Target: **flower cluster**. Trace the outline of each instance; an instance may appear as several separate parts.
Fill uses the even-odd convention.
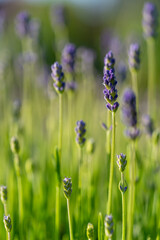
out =
[[[157,35],[158,23],[158,14],[156,6],[152,3],[150,2],[146,2],[148,3],[145,3],[143,10],[143,19],[142,23],[143,27],[144,35],[146,38],[153,37],[154,39]]]
[[[0,189],[1,200],[3,204],[6,203],[7,199],[7,187],[5,186],[1,186]]]
[[[136,97],[132,89],[126,89],[123,95],[122,111],[123,119],[124,122],[128,128],[126,132],[127,135],[132,139],[136,139],[139,135],[139,128],[138,130],[136,126],[137,124],[137,119],[136,102]]]
[[[64,73],[62,71],[62,66],[57,62],[55,62],[51,67],[52,72],[51,74],[52,78],[54,81],[53,85],[55,89],[57,92],[58,93],[63,93],[63,92],[65,88],[65,82],[63,81],[64,79]]]
[[[63,181],[63,184],[64,194],[67,200],[68,199],[69,199],[71,195],[72,191],[72,183],[71,178],[67,178],[65,177]]]
[[[93,224],[89,223],[88,222],[87,229],[87,236],[88,240],[93,240],[94,236],[94,228]]]
[[[126,155],[122,153],[119,155],[117,155],[117,164],[120,171],[121,172],[123,172],[124,171],[127,164]]]
[[[16,30],[17,34],[21,37],[24,37],[30,34],[30,29],[31,23],[30,25],[31,19],[31,18],[29,14],[27,13],[29,12],[24,11],[22,12],[21,12],[17,15],[16,20]]]
[[[116,112],[119,106],[119,104],[116,100],[118,96],[116,86],[117,83],[116,78],[114,72],[115,72],[114,68],[115,60],[113,57],[113,53],[111,51],[105,56],[104,61],[104,69],[103,84],[105,87],[104,91],[103,89],[104,99],[105,99],[107,103],[106,106],[110,111],[115,112]]]
[[[130,69],[135,71],[139,70],[140,64],[140,47],[138,43],[133,43],[135,44],[131,44],[129,50],[128,57],[129,55],[129,65]]]
[[[65,46],[62,52],[62,65],[63,67],[66,72],[73,73],[74,71],[75,64],[76,48],[74,44],[70,43],[66,45]]]
[[[154,130],[153,120],[152,120],[150,116],[146,114],[147,115],[143,115],[142,118],[142,122],[144,129],[144,131],[147,135],[152,136],[152,134]]]
[[[10,215],[6,216],[4,216],[3,220],[5,228],[7,232],[11,232],[12,227]]]
[[[80,120],[81,121],[77,121],[77,125],[75,129],[77,136],[76,140],[80,147],[82,147],[84,144],[86,140],[84,137],[84,136],[86,132],[86,128],[85,130],[86,125],[84,121]]]
[[[114,227],[113,219],[112,215],[106,215],[105,218],[105,224],[104,222],[105,228],[105,235],[109,238],[111,238],[113,234],[113,225]]]

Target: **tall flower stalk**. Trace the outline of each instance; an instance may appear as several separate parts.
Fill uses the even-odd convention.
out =
[[[20,237],[22,240],[23,236],[23,220],[24,216],[23,205],[23,193],[21,172],[20,161],[19,155],[20,147],[18,139],[16,137],[12,137],[10,142],[11,150],[14,156],[14,166],[17,178],[18,195],[19,211],[19,221]]]
[[[86,125],[84,121],[82,120],[78,121],[77,120],[77,125],[75,129],[76,135],[77,135],[76,140],[77,143],[79,148],[79,157],[78,176],[78,209],[79,225],[79,235],[81,230],[82,216],[81,210],[82,200],[82,170],[81,170],[83,162],[83,148],[86,141],[85,136],[84,138],[86,131]]]
[[[140,48],[139,44],[135,43],[130,45],[128,56],[129,54],[129,64],[130,70],[132,77],[132,88],[136,95],[137,103],[137,112],[139,112],[139,99],[138,95],[139,97],[138,90],[138,72],[140,65]]]
[[[61,173],[61,167],[62,149],[62,125],[63,127],[62,121],[63,117],[62,115],[63,111],[62,98],[62,93],[64,92],[65,86],[64,78],[64,74],[62,71],[62,66],[57,62],[55,62],[51,67],[52,72],[51,74],[53,81],[53,86],[58,94],[59,96],[59,126],[58,145],[58,156],[56,157],[58,169],[57,167],[57,172],[56,191],[56,202],[55,211],[56,209],[55,216],[55,234],[56,240],[60,239],[59,238],[60,226],[60,197]]]
[[[109,111],[107,111],[107,125],[108,129],[106,133],[106,145],[107,157],[109,160],[111,153],[111,129],[110,131],[111,123],[111,112]],[[104,59],[104,69],[103,71],[105,76],[106,71],[112,69],[114,69],[115,61],[115,59],[114,59],[112,51],[109,51],[106,55]]]
[[[112,52],[110,51],[108,54],[108,58],[110,61],[110,62],[105,61],[107,62],[106,67],[104,67],[103,86],[104,84],[105,88],[103,92],[104,94],[104,99],[105,99],[107,103],[106,106],[112,116],[112,133],[111,152],[110,171],[109,184],[108,197],[107,208],[107,212],[108,216],[111,212],[112,194],[113,173],[114,169],[115,146],[115,114],[119,106],[119,104],[116,100],[118,96],[116,86],[117,83],[115,75],[114,64],[115,60],[114,60]],[[110,68],[110,70],[107,69]]]
[[[145,36],[147,42],[148,58],[148,114],[152,116],[155,118],[156,111],[155,106],[156,108],[156,46],[155,46],[158,28],[158,15],[156,6],[152,3],[150,2],[146,2],[143,9],[143,23],[142,21],[143,26],[144,38]]]
[[[122,197],[122,240],[125,240],[126,238],[126,206],[125,195],[124,195],[127,189],[127,185],[125,180],[124,177],[124,171],[127,164],[126,155],[125,155],[121,153],[121,154],[117,156],[117,164],[119,169],[121,173],[121,180],[119,184],[119,189],[121,193]]]
[[[139,129],[137,129],[137,120],[136,101],[136,97],[134,93],[131,89],[126,89],[123,95],[123,101],[122,108],[123,120],[127,127],[126,133],[127,135],[130,139],[130,144],[131,150],[130,148],[131,155],[129,165],[130,177],[129,196],[128,215],[128,227],[127,238],[128,240],[132,240],[133,229],[134,215],[135,195],[135,174],[136,176],[135,169],[135,142],[137,138],[139,135]]]
[[[113,230],[114,224],[112,215],[106,215],[105,218],[104,222],[105,230],[105,239],[111,240],[113,235]]]
[[[73,240],[73,236],[72,223],[71,219],[70,206],[70,198],[72,191],[72,183],[71,178],[64,178],[63,182],[64,194],[64,195],[67,200],[67,206],[68,214],[69,228],[70,236],[70,240]]]

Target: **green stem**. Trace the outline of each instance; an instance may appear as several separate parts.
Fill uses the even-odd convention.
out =
[[[125,240],[125,233],[126,221],[125,223],[126,219],[125,204],[125,195],[123,194],[126,194],[122,192],[122,240]],[[124,185],[124,175],[122,171],[121,176],[121,180],[123,187]]]
[[[73,240],[73,236],[72,225],[71,219],[70,208],[70,202],[68,198],[67,200],[67,204],[68,214],[69,228],[70,236],[70,240]]]
[[[7,203],[5,201],[4,206],[4,210],[5,216],[9,215],[7,213]]]
[[[137,71],[133,71],[131,72],[132,76],[132,88],[136,95],[136,100],[137,112],[139,112],[139,101],[138,86],[138,75]]]
[[[58,141],[59,155],[60,163],[61,165],[61,160],[62,146],[62,117],[63,119],[62,110],[62,94],[59,94],[59,132]]]
[[[114,165],[115,149],[115,114],[116,113],[112,112],[112,138],[111,153],[110,171],[109,185],[108,196],[107,211],[108,216],[111,212],[112,196],[112,191],[113,177]]]
[[[89,155],[88,158],[88,218],[90,218],[91,210],[91,204],[92,190],[92,163],[91,165],[92,159],[92,155]]]
[[[132,240],[133,229],[134,213],[135,194],[135,143],[133,140],[131,146],[132,150],[131,148],[132,155],[132,159],[130,159],[130,180],[129,197],[129,202],[128,219],[128,233],[127,238],[128,240]]]
[[[103,240],[103,221],[101,211],[98,216],[98,240]]]
[[[79,147],[79,170],[78,185],[78,223],[77,223],[79,227],[78,233],[79,231],[79,238],[81,233],[82,215],[81,209],[82,203],[82,171],[81,171],[83,160],[83,151],[82,147]]]
[[[156,104],[156,51],[155,40],[151,38],[150,37],[147,41],[148,59],[148,114],[154,117],[155,119],[156,113],[156,108],[155,110]]]
[[[55,214],[55,239],[58,240],[59,240],[59,236],[60,222],[60,186],[59,182],[56,186],[56,199]]]
[[[111,123],[111,112],[109,111],[107,111],[107,126],[108,128],[106,132],[106,145],[107,157],[107,161],[110,157],[111,151],[111,129],[110,131]]]
[[[19,216],[20,230],[20,235],[22,239],[23,237],[23,200],[22,185],[21,176],[17,176],[18,191],[19,206]]]
[[[11,232],[8,232],[8,240],[11,240]]]
[[[57,178],[56,191],[56,198],[55,215],[55,236],[56,240],[59,240],[60,224],[60,183],[58,179]],[[59,166],[61,166],[62,150],[62,117],[63,119],[62,110],[62,94],[59,94],[59,127],[58,144],[58,148],[59,156],[58,160],[59,162]],[[61,176],[61,173],[60,174]]]

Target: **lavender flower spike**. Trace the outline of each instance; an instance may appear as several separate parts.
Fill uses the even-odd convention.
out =
[[[52,78],[54,81],[53,85],[55,89],[58,92],[56,93],[60,93],[60,94],[64,92],[65,86],[65,82],[63,81],[64,77],[64,73],[62,71],[62,66],[57,62],[55,62],[51,67],[52,72],[51,74]]]
[[[103,89],[104,99],[106,100],[107,104],[106,106],[110,111],[115,112],[116,112],[119,106],[119,104],[116,100],[118,96],[116,86],[117,83],[116,78],[114,72],[115,71],[114,69],[115,59],[113,57],[113,53],[110,51],[106,56],[104,60],[104,65],[105,63],[104,69],[103,84],[105,87],[104,91]]]
[[[71,73],[73,73],[74,72],[75,62],[76,48],[74,44],[70,43],[66,45],[63,50],[62,55],[62,65],[65,71]]]
[[[122,110],[123,120],[125,124],[126,124],[128,128],[126,132],[128,136],[132,139],[136,139],[138,137],[139,133],[139,131],[136,126],[137,124],[137,120],[136,103],[136,97],[132,89],[126,89],[123,95],[123,99]]]
[[[17,15],[16,20],[16,30],[17,34],[21,37],[24,37],[30,34],[30,23],[31,19],[29,14],[27,13],[29,12],[24,11],[22,12],[21,12]]]
[[[143,27],[144,35],[146,38],[152,38],[150,37],[155,38],[157,36],[158,24],[158,14],[156,6],[152,3],[150,2],[146,2],[148,3],[145,3],[143,10],[143,19],[142,23]]]
[[[86,125],[84,121],[80,120],[81,121],[77,121],[77,127],[75,129],[77,136],[76,140],[80,147],[84,147],[83,146],[86,140],[84,137],[84,136],[86,132],[86,128],[85,130]]]
[[[140,64],[140,47],[138,43],[133,43],[135,44],[131,44],[130,47],[128,55],[129,57],[129,66],[131,70],[132,72],[132,70],[135,71],[139,70]]]

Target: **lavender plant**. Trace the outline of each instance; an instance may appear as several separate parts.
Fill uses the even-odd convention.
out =
[[[129,64],[130,70],[132,77],[132,88],[136,95],[137,103],[137,112],[139,111],[139,107],[138,92],[138,71],[140,67],[140,47],[138,43],[133,43],[135,44],[131,44],[130,47],[128,55],[129,55]]]
[[[104,222],[105,230],[105,236],[109,239],[107,240],[111,240],[113,235],[113,228],[114,226],[113,219],[112,215],[106,215],[105,218]]]
[[[94,240],[94,228],[93,224],[89,223],[88,222],[87,228],[87,232],[86,230],[88,240]]]
[[[8,238],[6,239],[11,240],[11,233],[12,227],[10,215],[6,215],[8,216],[4,216],[3,220],[4,224],[7,234]]]
[[[111,212],[112,192],[113,172],[114,167],[115,147],[115,114],[119,106],[119,104],[116,100],[118,96],[116,87],[117,83],[116,79],[115,74],[114,66],[115,60],[111,51],[106,55],[105,59],[104,74],[103,80],[103,84],[105,87],[104,92],[103,90],[104,96],[104,98],[107,103],[106,106],[108,110],[112,113],[112,137],[111,152],[110,171],[109,185],[108,196],[107,209],[107,213],[110,214]],[[110,141],[109,136],[108,135],[107,141],[111,142]],[[110,147],[108,145],[108,151]],[[109,118],[108,121],[110,121]]]
[[[125,156],[122,152],[121,154],[117,156],[117,163],[119,170],[121,174],[121,181],[119,183],[119,189],[122,195],[122,240],[125,240],[126,239],[125,234],[126,236],[126,206],[125,195],[124,195],[127,189],[127,184],[124,178],[124,171],[127,164],[126,155]]]
[[[142,21],[144,36],[147,42],[148,58],[148,114],[155,118],[156,110],[155,106],[156,106],[156,59],[156,49],[155,42],[158,32],[158,12],[156,6],[151,2],[147,2],[144,4],[143,13],[143,19]]]
[[[71,217],[70,208],[70,198],[72,191],[72,183],[71,178],[64,178],[63,183],[64,195],[67,200],[68,217],[69,225],[70,236],[70,240],[73,240],[73,236],[72,225]]]
[[[13,154],[14,160],[14,166],[17,178],[18,197],[19,211],[19,225],[20,237],[23,238],[23,220],[24,216],[23,205],[23,193],[21,172],[20,161],[19,153],[20,151],[20,146],[19,141],[17,137],[12,137],[10,143],[11,150]]]
[[[59,239],[60,218],[60,187],[61,171],[61,167],[62,149],[62,134],[63,128],[62,130],[63,123],[62,125],[63,115],[62,116],[63,111],[62,93],[63,93],[65,88],[65,82],[63,81],[64,77],[64,74],[62,70],[62,66],[57,62],[55,62],[51,67],[52,72],[51,74],[53,81],[53,85],[55,89],[59,96],[59,127],[58,146],[58,150],[57,163],[59,171],[57,173],[56,195],[56,204],[55,225],[55,229],[56,229],[55,233],[56,239]]]
[[[78,121],[77,121],[75,130],[76,134],[76,141],[79,148],[79,155],[78,172],[79,170],[78,179],[78,204],[79,226],[81,226],[82,217],[81,212],[82,196],[81,197],[82,191],[82,171],[83,157],[83,148],[86,141],[85,135],[86,133],[86,123],[82,120]],[[80,228],[79,230],[79,235],[80,233]]]
[[[122,111],[124,123],[126,124],[128,128],[126,131],[127,136],[130,138],[130,153],[131,151],[130,157],[131,155],[129,170],[130,168],[130,181],[129,196],[128,215],[128,226],[127,239],[130,240],[132,239],[133,226],[134,216],[135,195],[135,141],[139,135],[139,130],[136,125],[137,125],[137,121],[136,102],[136,97],[134,93],[131,89],[126,89],[123,95]]]

